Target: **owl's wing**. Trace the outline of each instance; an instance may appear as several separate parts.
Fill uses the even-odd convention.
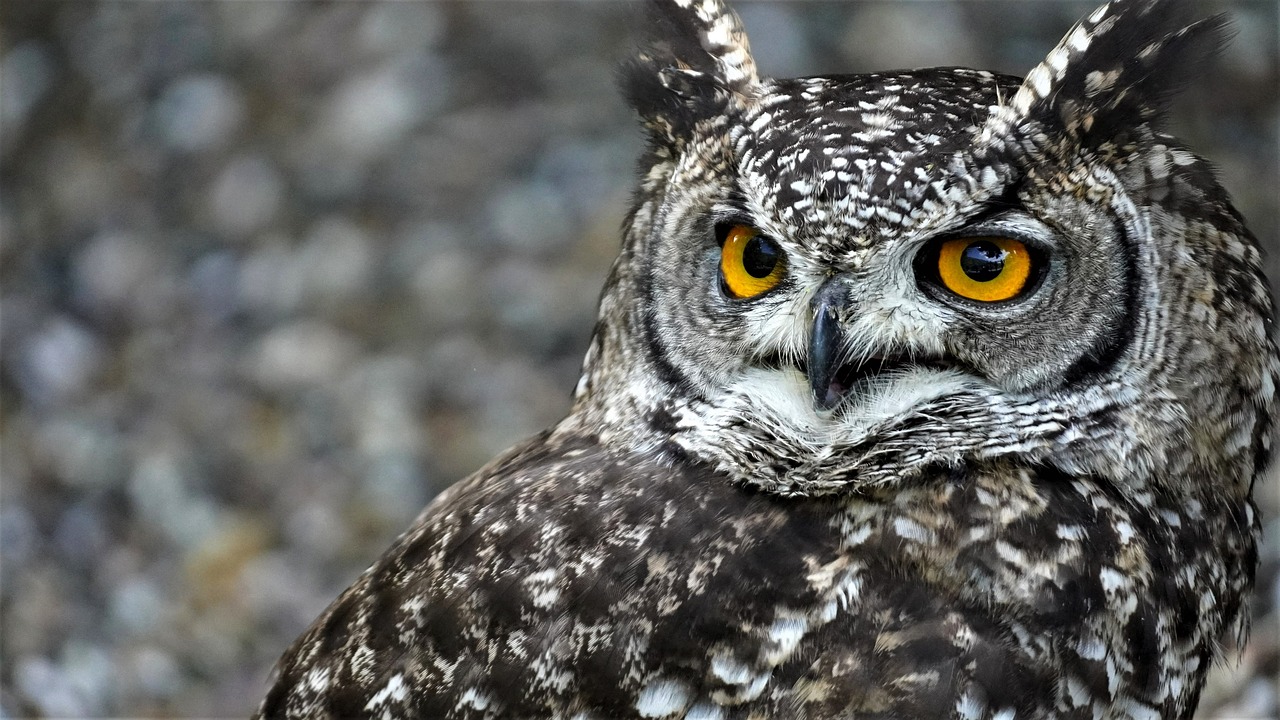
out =
[[[621,457],[604,452],[589,439],[550,441],[538,438],[450,490],[299,638],[279,663],[277,680],[259,711],[264,717],[382,716],[430,717],[543,716],[588,707],[608,717],[635,716],[638,703],[677,702],[682,690],[705,686],[707,652],[721,642],[730,652],[725,662],[753,663],[766,639],[742,640],[742,628],[774,625],[776,606],[806,607],[819,600],[807,577],[838,551],[839,537],[828,525],[829,503],[787,503],[739,490],[704,467],[655,458]]]

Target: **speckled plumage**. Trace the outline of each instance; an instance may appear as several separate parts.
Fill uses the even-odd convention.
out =
[[[1025,80],[958,68],[790,80],[759,79],[738,18],[715,0],[655,2],[653,42],[624,71],[624,86],[652,138],[645,171],[569,417],[447,491],[284,655],[262,717],[575,718],[1189,718],[1222,634],[1243,629],[1242,602],[1253,581],[1258,525],[1249,492],[1269,460],[1279,360],[1271,337],[1272,307],[1255,242],[1203,161],[1154,128],[1169,90],[1213,43],[1218,20],[1185,25],[1165,2],[1115,0],[1080,23]],[[1012,236],[1046,249],[1046,267],[1036,286],[1015,300],[984,305],[947,296],[920,279],[917,258],[932,241],[953,236]],[[785,251],[787,276],[776,289],[748,301],[726,298],[719,280],[716,223],[750,223]],[[808,387],[821,307],[833,312],[841,369],[868,369],[826,410]]]

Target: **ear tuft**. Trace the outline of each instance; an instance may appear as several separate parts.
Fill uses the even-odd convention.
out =
[[[745,31],[738,16],[720,0],[651,0],[649,7],[649,39],[635,56],[623,64],[620,74],[625,95],[655,138],[677,144],[699,119],[723,113],[729,105],[742,102],[755,94],[759,81]]]
[[[1134,129],[1159,123],[1172,96],[1222,45],[1226,20],[1220,15],[1188,24],[1184,4],[1157,0],[1111,0],[1073,27],[1042,63],[1033,68],[1007,108],[1016,116],[1012,121],[1035,120],[1062,131],[1082,146],[1123,145]]]

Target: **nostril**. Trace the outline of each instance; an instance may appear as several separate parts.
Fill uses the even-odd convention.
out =
[[[816,315],[821,309],[825,308],[830,312],[838,308],[843,308],[848,302],[848,287],[836,277],[825,282],[818,290],[810,301],[810,306]]]

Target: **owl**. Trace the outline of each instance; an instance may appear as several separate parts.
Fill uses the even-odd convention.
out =
[[[1253,582],[1259,521],[1250,493],[1269,461],[1279,366],[1259,248],[1206,163],[1158,128],[1168,96],[1219,42],[1222,19],[1190,20],[1168,1],[1113,0],[1079,22],[1025,79],[957,67],[783,80],[759,77],[739,18],[718,0],[659,0],[652,5],[651,38],[622,70],[624,91],[649,137],[638,188],[568,417],[449,489],[283,655],[259,717],[807,719],[844,718],[1190,718],[1224,635],[1245,632],[1244,602]]]

